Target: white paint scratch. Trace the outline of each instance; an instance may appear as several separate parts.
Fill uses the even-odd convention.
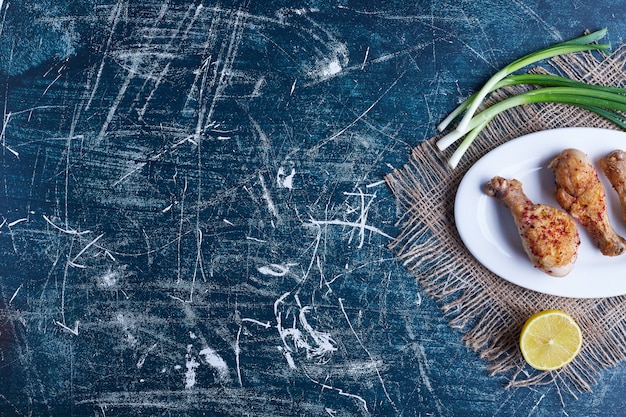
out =
[[[320,243],[317,241],[321,238],[322,226],[327,226],[334,225],[352,228],[350,235],[349,242],[351,242],[354,234],[358,231],[359,239],[358,249],[362,248],[365,242],[366,232],[372,232],[392,240],[393,238],[378,228],[367,224],[369,210],[377,194],[365,194],[360,189],[357,193],[345,192],[344,195],[351,197],[359,197],[359,204],[357,208],[349,205],[346,211],[347,216],[358,213],[357,221],[335,219],[325,220],[318,220],[311,218],[309,222],[304,226],[316,226],[318,230],[316,245]],[[366,203],[366,197],[368,200]]]
[[[311,309],[310,305],[301,308],[299,315],[299,319],[302,326],[308,333],[315,343],[312,347],[306,343],[300,342],[303,347],[307,350],[307,358],[325,358],[328,353],[336,351],[335,342],[329,333],[317,331],[307,321],[306,315]]]
[[[97,278],[98,286],[105,289],[111,289],[117,286],[122,275],[119,271],[114,271],[109,269],[105,273],[101,275]]]
[[[73,229],[66,228],[62,228],[53,223],[47,216],[43,215],[43,219],[52,226],[56,229],[60,231],[69,235],[82,235],[91,233],[91,231],[90,230],[86,230],[81,232],[79,232]]]
[[[341,72],[342,71],[342,67],[339,61],[335,59],[335,60],[330,61],[326,66],[322,68],[321,72],[321,76],[324,78],[328,78],[333,76]]]
[[[64,324],[59,321],[58,321],[53,322],[64,330],[74,335],[74,336],[78,336],[79,334],[79,320],[75,321],[73,329]]]
[[[280,167],[277,174],[276,182],[279,187],[289,189],[293,189],[293,182],[296,171],[293,167],[288,175],[282,166]]]
[[[200,365],[191,354],[192,345],[188,345],[187,348],[186,362],[185,366],[186,370],[185,375],[185,389],[190,389],[194,387],[196,383],[196,370]]]
[[[155,343],[141,356],[136,365],[137,369],[141,369],[145,363],[146,360],[148,356],[158,345],[159,344]]]
[[[236,370],[240,387],[243,387],[243,383],[240,362],[241,351],[240,344],[240,340],[243,327],[244,326],[240,325],[237,334],[233,350],[234,350],[236,365]]]
[[[132,163],[135,165],[133,168],[123,175],[116,181],[112,184],[112,187],[116,187],[136,172],[144,168],[147,164],[148,163],[143,162],[140,162],[136,163]]]
[[[361,403],[365,411],[369,414],[369,410],[366,402],[364,398],[358,395],[349,393],[340,388],[323,383],[312,378],[307,373],[303,371],[304,375],[312,382],[324,389],[332,390],[336,392],[340,395],[355,399]]]
[[[363,61],[361,66],[361,70],[363,70],[364,69],[367,62],[370,50],[370,47],[367,47]]]
[[[6,128],[13,113],[9,112],[4,115],[2,129],[0,132],[0,137],[2,140],[2,146],[11,153],[17,158],[19,158],[19,153],[8,146],[6,142],[6,135],[5,137]]]
[[[264,85],[266,84],[265,77],[260,77],[255,84],[254,88],[251,94],[251,97],[257,97],[261,96],[261,91]]]
[[[130,345],[134,347],[134,346],[138,345],[139,341],[137,339],[131,331],[135,326],[132,319],[128,318],[122,313],[118,313],[116,317],[117,322],[120,324],[125,335],[125,339]]]
[[[266,266],[263,266],[256,269],[262,274],[277,277],[281,277],[286,275],[290,272],[290,267],[296,265],[296,264],[289,263],[284,265],[275,264],[271,264]]]
[[[13,300],[15,299],[19,292],[22,288],[24,284],[22,283],[16,290],[12,296],[9,301],[9,305],[12,304]]]
[[[428,375],[427,362],[426,353],[423,346],[415,344],[413,349],[417,358],[418,367],[421,379],[425,387],[435,400],[435,405],[440,416],[448,415],[447,414],[444,409],[442,401],[439,398],[431,383],[431,381]]]
[[[261,239],[255,237],[247,236],[246,235],[246,239],[252,241],[260,243],[265,243],[268,241]]]
[[[243,328],[243,324],[240,323],[235,342],[234,349],[236,364],[236,369],[240,386],[243,387],[243,383],[242,379],[240,361],[241,350],[240,345],[241,336]],[[265,323],[252,318],[242,318],[241,323],[248,322],[258,325],[267,329],[268,329],[272,326],[269,321]]]
[[[229,381],[229,370],[228,366],[224,360],[215,350],[210,347],[206,347],[200,351],[199,355],[203,356],[207,364],[213,368],[217,373],[218,379],[222,381]]]
[[[311,148],[308,152],[313,152],[342,135],[347,131],[354,126],[368,114],[383,98],[386,95],[390,92],[403,77],[405,73],[402,73],[378,98],[349,124],[338,131],[326,139],[322,140],[319,144]]]
[[[333,77],[341,73],[349,61],[349,53],[346,45],[334,39],[333,39],[325,44],[329,49],[329,51],[320,56],[318,56],[315,63],[307,70],[307,75],[316,82],[324,81]],[[328,32],[327,35],[331,36]]]
[[[7,225],[9,228],[14,226],[18,224],[23,222],[27,222],[29,220],[26,218],[21,218],[9,223]]]
[[[124,8],[122,2],[123,1],[118,1],[112,9],[108,19],[110,28],[109,35],[105,46],[105,50],[109,50],[113,41],[113,39],[118,24],[121,20],[121,16]],[[98,71],[97,72],[94,84],[91,88],[91,93],[85,107],[85,111],[89,109],[94,98],[104,71],[104,67],[106,62],[105,57],[108,55],[103,54]]]
[[[269,321],[264,323],[255,319],[249,318],[242,318],[241,321],[244,322],[250,322],[256,324],[265,328],[268,329],[272,326],[271,325]]]
[[[276,327],[282,340],[284,349],[288,352],[293,353],[302,348],[305,352],[308,360],[324,363],[330,360],[330,355],[337,350],[335,342],[329,333],[314,329],[308,322],[306,315],[311,309],[310,305],[301,307],[299,300],[295,294],[294,298],[299,307],[299,313],[296,320],[294,316],[292,327],[283,327],[283,313],[279,309],[286,299],[292,293],[288,292],[277,299],[274,305],[274,310],[276,321]],[[298,328],[298,323],[302,328],[302,330]]]
[[[117,95],[109,109],[105,120],[97,136],[96,144],[98,144],[102,141],[106,134],[109,126],[112,122],[119,107],[129,87],[139,68],[140,61],[134,59],[131,66],[128,70],[128,73],[122,85],[119,90]]]
[[[384,237],[389,239],[393,239],[393,237],[385,233],[381,230],[373,226],[369,225],[365,225],[360,223],[338,220],[318,220],[312,219],[306,225],[320,226],[329,225],[334,225],[350,227],[373,232],[378,234]]]
[[[290,369],[296,370],[298,369],[293,358],[293,356],[290,351],[287,350],[280,346],[278,348],[283,354],[285,358]]]
[[[75,256],[69,263],[71,266],[81,268],[85,268],[85,266],[76,263],[77,259],[80,257],[92,246],[100,239],[105,235],[101,234],[98,236],[90,242],[76,255]]]
[[[372,183],[366,185],[366,188],[373,188],[386,183],[385,180],[382,180]]]
[[[384,392],[386,397],[388,401],[395,409],[396,407],[394,402],[391,398],[387,390],[383,379],[376,361],[374,359],[368,349],[367,349],[354,329],[352,324],[347,314],[343,304],[343,300],[339,297],[338,300],[339,304],[344,317],[357,341],[361,347],[366,353],[372,364],[375,370]]]
[[[552,38],[556,41],[562,41],[563,39],[557,27],[548,23],[547,21],[540,17],[538,13],[532,8],[526,4],[518,0],[514,0],[511,2],[521,9],[529,18],[533,19],[543,26],[547,33],[551,34]]]
[[[262,190],[262,198],[266,201],[269,211],[276,219],[280,219],[278,211],[273,201],[265,182],[263,175],[259,172],[259,177],[260,183]]]

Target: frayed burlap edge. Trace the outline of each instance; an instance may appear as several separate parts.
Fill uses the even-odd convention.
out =
[[[496,118],[481,134],[464,157],[459,167],[452,171],[446,162],[451,153],[442,153],[436,147],[434,137],[414,148],[406,165],[388,174],[385,179],[405,213],[399,223],[400,233],[391,245],[400,260],[415,276],[428,294],[436,300],[450,320],[451,325],[461,330],[465,342],[485,360],[492,374],[506,375],[508,388],[555,383],[560,395],[563,389],[576,397],[576,393],[591,390],[599,371],[613,366],[626,359],[626,296],[600,299],[571,299],[542,294],[513,285],[489,272],[468,253],[456,231],[453,214],[455,192],[466,170],[483,155],[504,142],[535,131],[564,127],[585,126],[614,129],[614,125],[592,114],[573,107],[549,104],[545,105],[526,105],[512,109]],[[526,365],[518,348],[519,333],[524,322],[534,312],[549,308],[558,308],[570,313],[581,326],[584,336],[582,351],[573,363],[558,371],[538,372]],[[625,79],[626,46],[622,46],[609,57],[583,53],[554,58],[545,67],[533,71],[555,73],[590,83],[620,86]],[[525,87],[513,87],[491,98],[494,102],[508,95],[520,92]]]

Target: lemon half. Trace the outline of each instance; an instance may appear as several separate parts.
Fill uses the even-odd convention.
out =
[[[559,369],[572,362],[581,350],[582,342],[582,333],[580,327],[570,315],[561,310],[551,309],[536,313],[528,319],[521,330],[520,339],[520,347],[523,357],[529,365],[538,370],[554,370]]]

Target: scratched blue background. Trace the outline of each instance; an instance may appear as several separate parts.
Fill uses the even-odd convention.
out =
[[[578,394],[579,400],[551,385],[527,389],[504,390],[505,378],[488,374],[485,362],[465,346],[460,336],[387,248],[401,212],[381,177],[406,162],[411,147],[434,134],[434,124],[498,68],[525,53],[606,25],[611,43],[621,44],[626,33],[625,2],[541,1],[167,1],[50,1],[0,0],[0,105],[3,110],[0,157],[0,415],[5,416],[271,416],[511,416],[601,416],[622,414],[625,407],[624,366],[598,374],[594,392]]]

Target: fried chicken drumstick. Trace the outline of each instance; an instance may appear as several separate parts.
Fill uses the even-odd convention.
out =
[[[626,153],[622,150],[617,150],[600,159],[599,163],[600,167],[615,190],[619,198],[622,210],[622,217],[626,222]]]
[[[555,196],[559,204],[584,227],[588,230],[593,241],[603,254],[607,256],[616,256],[622,254],[626,248],[626,240],[617,234],[610,223],[607,210],[605,193],[596,171],[588,156],[580,150],[570,148],[564,150],[550,162],[549,167],[554,174],[556,187]]]
[[[550,275],[557,277],[565,276],[572,270],[577,256],[577,252],[580,242],[577,226],[574,220],[564,212],[552,206],[534,203],[525,195],[521,182],[515,179],[508,180],[497,175],[486,184],[484,190],[487,194],[496,198],[509,208],[512,214],[520,236],[524,250],[535,267]]]

